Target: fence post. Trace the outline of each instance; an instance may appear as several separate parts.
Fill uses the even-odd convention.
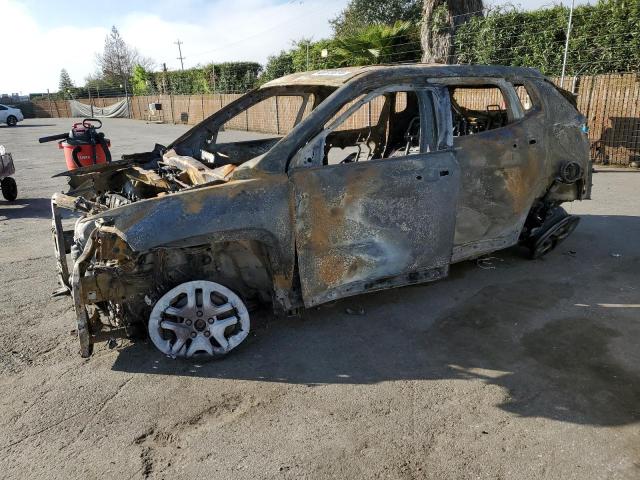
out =
[[[568,22],[566,39],[563,59],[563,63],[560,84],[561,88],[564,88],[564,80],[566,68],[567,59],[569,43],[572,25],[572,17],[574,8],[575,0],[572,0],[572,3],[570,9]]]
[[[280,134],[280,130],[279,111],[279,105],[278,98],[279,98],[276,94],[275,98],[276,114],[276,134],[278,135]]]
[[[53,118],[53,112],[51,99],[49,89],[47,89],[47,95],[49,103],[50,118]]]
[[[125,98],[127,106],[128,114],[128,118],[131,118],[131,106],[129,101],[127,85],[127,81],[125,77],[124,83],[125,93]]]
[[[172,96],[171,89],[169,93],[170,98],[171,114],[172,125],[173,124],[175,124],[174,111],[173,94]]]
[[[88,88],[88,93],[90,105],[91,111],[91,117],[94,117],[94,109],[93,102],[91,97],[90,88]]]

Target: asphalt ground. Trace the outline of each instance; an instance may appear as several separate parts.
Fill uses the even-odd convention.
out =
[[[607,170],[594,175],[593,200],[568,204],[567,209],[583,218],[575,232],[562,245],[541,260],[526,260],[518,247],[499,252],[486,261],[455,264],[448,280],[354,297],[305,312],[303,319],[269,320],[253,331],[249,339],[223,360],[200,363],[171,360],[160,355],[148,341],[121,342],[112,350],[101,344],[89,360],[79,357],[71,299],[50,297],[56,288],[49,201],[52,192],[65,190],[64,178],[50,178],[65,165],[55,144],[38,144],[36,138],[68,130],[71,119],[32,119],[14,128],[0,127],[0,141],[14,154],[19,197],[12,205],[0,199],[0,477],[8,479],[95,478],[264,478],[639,479],[640,471],[640,172]],[[115,154],[150,150],[156,142],[167,144],[188,127],[117,119],[104,121]]]

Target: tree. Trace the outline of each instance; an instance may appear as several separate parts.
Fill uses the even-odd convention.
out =
[[[140,55],[136,48],[127,45],[121,36],[117,28],[113,26],[110,33],[105,39],[104,52],[96,56],[96,60],[101,76],[105,79],[112,82],[122,82],[130,78],[136,65],[142,66],[146,71],[153,67],[154,63],[151,59]]]
[[[292,53],[283,50],[277,55],[268,56],[267,62],[265,66],[264,71],[260,77],[260,83],[265,83],[269,81],[294,72],[295,72]]]
[[[89,89],[93,92],[93,95],[100,96],[118,96],[122,94],[122,89],[119,81],[104,79],[100,73],[89,74],[85,79],[85,88]]]
[[[66,69],[63,68],[60,73],[59,86],[59,91],[64,92],[68,91],[66,90],[71,90],[75,88],[75,86],[69,74]]]
[[[150,76],[144,67],[140,65],[135,65],[133,72],[132,80],[133,94],[136,95],[147,95],[150,90]]]
[[[415,46],[419,43],[417,29],[409,22],[397,22],[393,26],[380,25],[372,25],[351,36],[334,39],[333,46],[329,51],[332,62],[339,66],[348,66],[403,62],[416,60]]]
[[[457,63],[454,48],[454,38],[457,28],[477,16],[482,16],[483,0],[424,0],[423,13],[422,34],[423,62],[432,63]]]
[[[345,9],[335,18],[330,21],[336,37],[351,36],[356,35],[359,31],[372,25],[392,25],[398,21],[406,21],[417,24],[421,21],[421,8],[422,4],[421,0],[350,0]]]

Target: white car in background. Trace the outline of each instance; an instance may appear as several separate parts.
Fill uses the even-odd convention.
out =
[[[19,121],[23,121],[24,117],[20,109],[5,105],[0,104],[0,123],[5,123],[9,126],[15,126]]]

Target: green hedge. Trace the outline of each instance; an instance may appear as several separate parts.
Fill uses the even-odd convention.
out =
[[[147,72],[141,67],[136,67],[132,80],[134,94],[141,95],[156,93],[187,94],[199,94],[216,92],[223,93],[248,91],[257,85],[259,75],[262,71],[262,66],[255,62],[225,62],[227,63],[210,64],[200,67],[181,70],[162,72]]]
[[[483,17],[473,17],[469,22],[458,27],[454,40],[455,50],[459,63],[497,64],[534,67],[549,75],[557,75],[561,73],[569,9],[557,6],[552,8],[523,12],[525,11],[499,9]],[[603,0],[592,6],[581,6],[574,9],[573,25],[570,37],[567,64],[567,74],[592,74],[638,70],[640,66],[640,2],[636,0]]]

